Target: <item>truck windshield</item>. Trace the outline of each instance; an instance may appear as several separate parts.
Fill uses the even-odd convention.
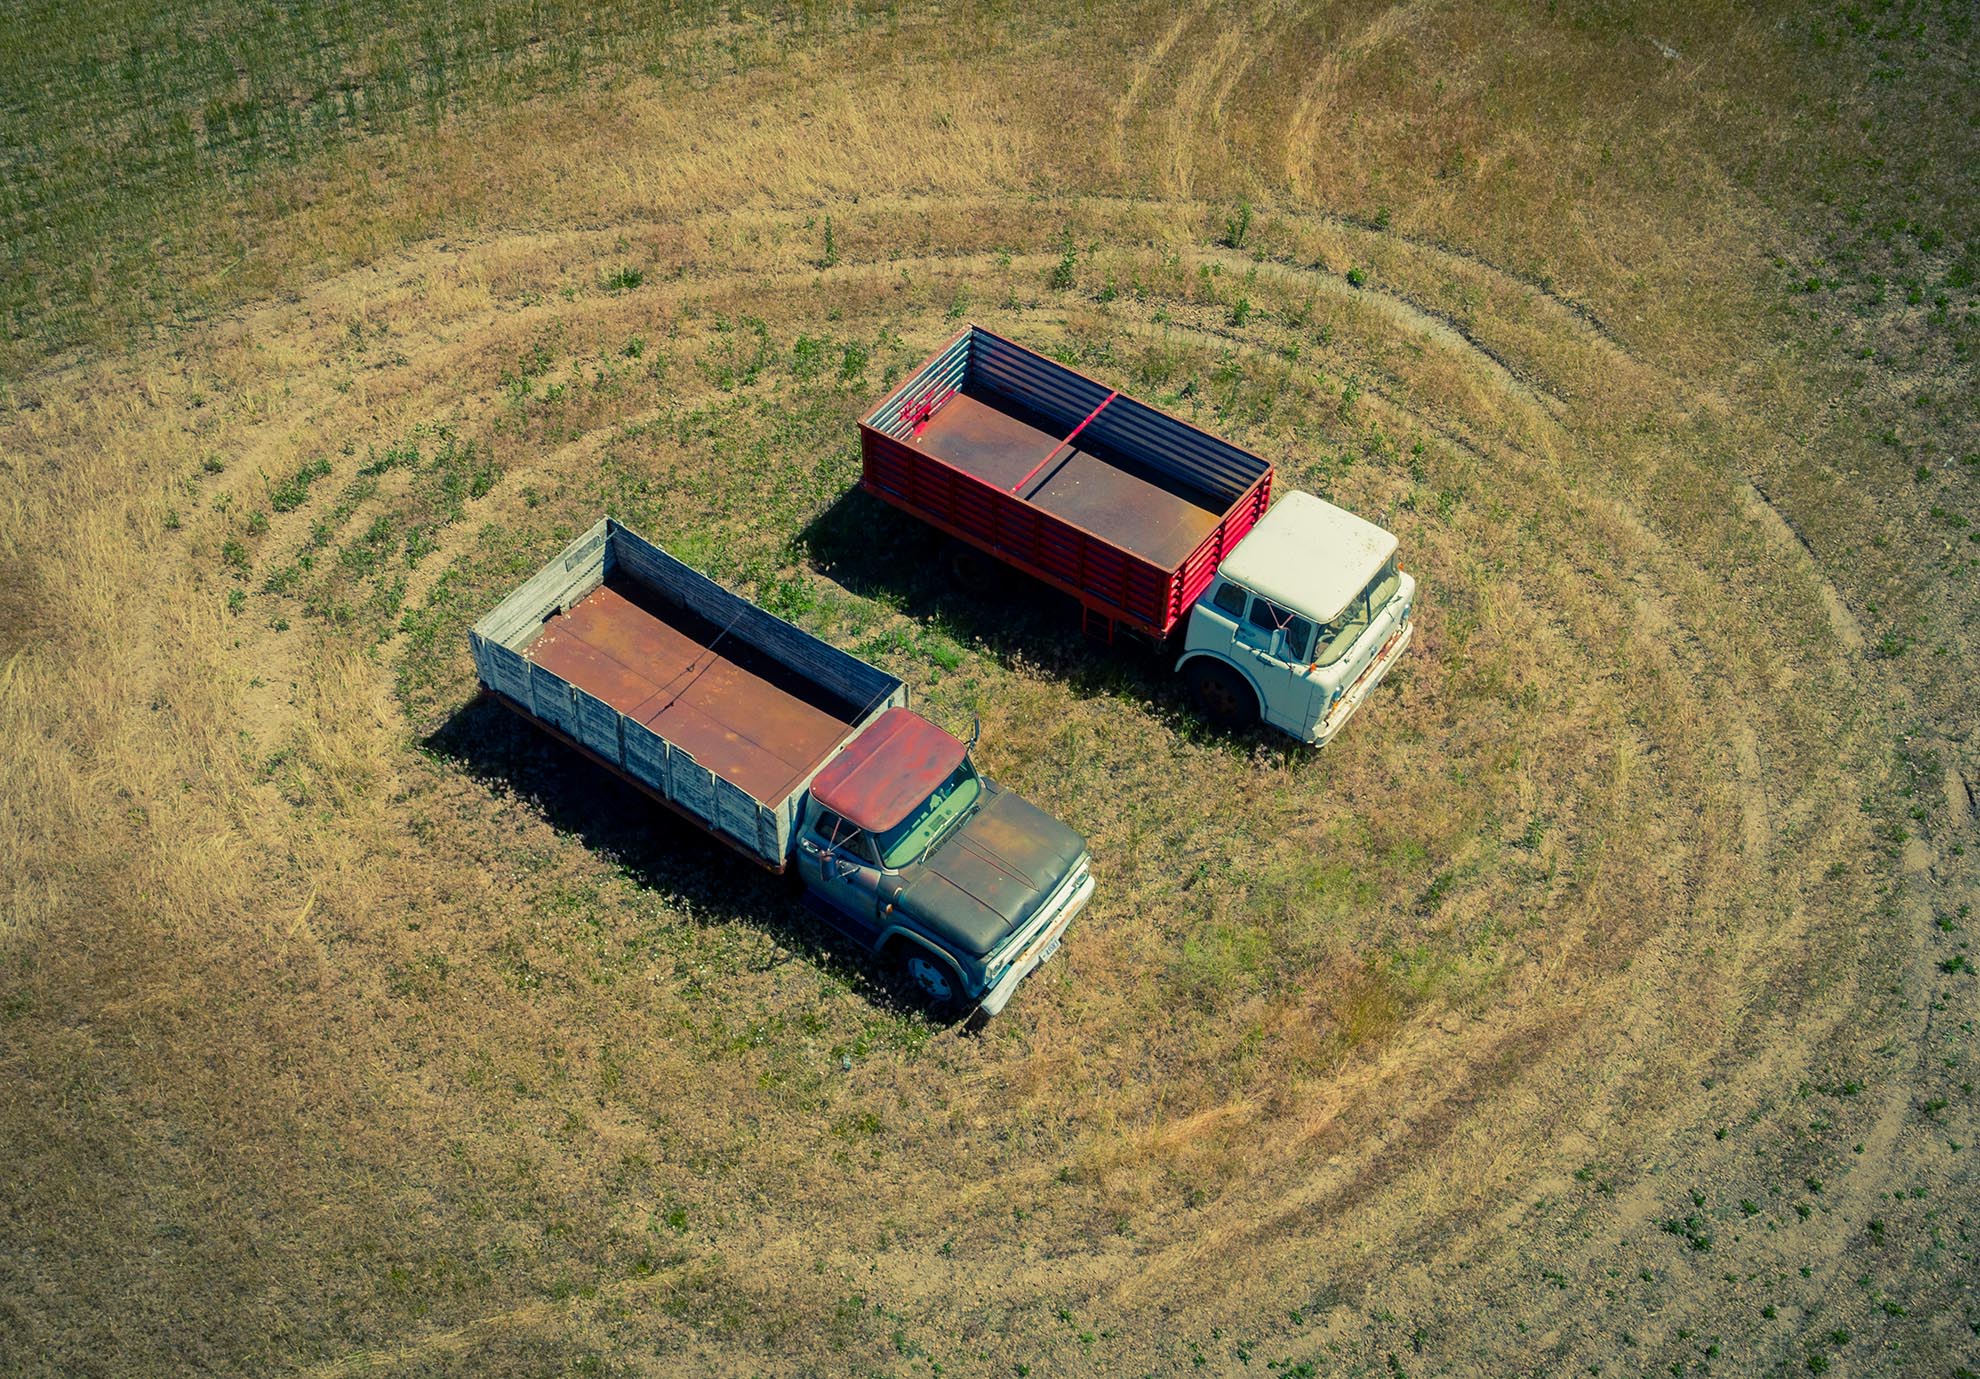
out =
[[[1352,599],[1339,616],[1321,630],[1321,642],[1316,655],[1315,665],[1332,666],[1352,648],[1397,590],[1401,581],[1396,558],[1393,554],[1366,587]]]
[[[900,823],[877,837],[885,866],[894,869],[912,862],[942,837],[954,823],[968,813],[981,795],[981,783],[971,762],[966,760]]]

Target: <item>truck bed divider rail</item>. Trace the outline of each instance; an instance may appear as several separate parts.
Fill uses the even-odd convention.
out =
[[[1116,390],[1111,392],[1062,440],[1044,455],[1037,464],[1011,487],[1011,492],[1020,493],[1029,482],[1057,455],[1071,446],[1080,433],[1121,394]]]

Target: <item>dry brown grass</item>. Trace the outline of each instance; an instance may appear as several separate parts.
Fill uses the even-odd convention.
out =
[[[1831,90],[1795,26],[1741,14],[1560,21],[1406,4],[900,26],[762,48],[741,77],[633,80],[343,148],[241,193],[264,231],[229,279],[239,307],[171,343],[24,374],[0,417],[0,738],[7,752],[0,921],[1,1145],[0,1346],[25,1373],[1031,1373],[1620,1371],[1949,1370],[1971,1347],[1971,934],[1973,569],[1944,513],[1972,518],[1970,290],[1939,321],[1785,292],[1771,256],[1842,255],[1815,190],[1858,129],[1793,154]],[[928,1027],[771,886],[473,700],[465,625],[600,509],[611,511],[821,633],[901,672],[938,717],[982,716],[985,766],[1089,833],[1102,887],[1064,952],[982,1039]],[[1326,754],[1207,734],[1157,668],[1088,651],[1049,603],[970,604],[932,576],[927,538],[855,498],[852,418],[967,313],[1171,405],[1399,531],[1425,592],[1419,649]],[[1078,250],[1072,291],[1046,286],[1067,230]],[[1241,246],[1218,243],[1240,197],[1256,209]],[[1911,267],[1943,276],[1959,249],[1918,250]]]

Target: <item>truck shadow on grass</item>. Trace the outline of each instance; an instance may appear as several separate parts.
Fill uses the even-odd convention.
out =
[[[805,961],[841,981],[875,1006],[899,1013],[916,1013],[940,1027],[959,1023],[929,1011],[899,976],[868,956],[806,908],[793,875],[777,876],[749,863],[583,755],[534,728],[487,694],[469,700],[422,740],[425,750],[486,785],[506,789],[535,809],[558,831],[574,835],[643,888],[693,916],[684,922],[700,926],[739,922],[759,928],[788,952],[771,961]]]
[[[963,591],[948,569],[952,539],[854,487],[803,528],[798,539],[818,571],[855,594],[890,604],[917,622],[941,628],[964,642],[979,642],[1007,665],[1021,661],[1062,681],[1081,698],[1126,698],[1142,704],[1181,734],[1248,754],[1262,747],[1276,755],[1296,750],[1280,735],[1257,726],[1229,731],[1205,720],[1191,704],[1173,667],[1177,653],[1124,633],[1111,646],[1081,633],[1079,604],[1072,597],[1002,564],[988,561],[995,587],[979,595]]]

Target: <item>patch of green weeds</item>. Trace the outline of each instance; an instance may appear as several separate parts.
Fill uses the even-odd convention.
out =
[[[751,316],[737,318],[719,317],[715,322],[713,339],[708,350],[698,361],[702,371],[709,382],[726,392],[732,392],[755,383],[761,373],[777,356],[767,327],[761,319]]]
[[[1232,215],[1226,218],[1220,242],[1226,247],[1232,249],[1243,249],[1252,225],[1253,211],[1248,202],[1241,200]]]
[[[801,333],[793,344],[791,369],[793,376],[801,382],[809,382],[821,376],[826,367],[826,356],[830,342]]]
[[[1713,1238],[1704,1219],[1696,1214],[1689,1214],[1681,1218],[1673,1217],[1658,1221],[1659,1229],[1682,1240],[1693,1250],[1699,1252],[1709,1252],[1713,1245]]]
[[[1178,988],[1205,1007],[1214,1007],[1249,986],[1271,952],[1271,941],[1263,930],[1250,924],[1218,921],[1185,938],[1173,969]]]
[[[1071,227],[1068,225],[1053,245],[1061,251],[1060,256],[1048,274],[1047,286],[1055,291],[1068,291],[1075,285],[1078,253]]]
[[[277,513],[287,513],[300,507],[307,498],[311,486],[317,479],[327,476],[332,468],[327,458],[319,457],[305,463],[286,479],[269,490],[270,505]]]

